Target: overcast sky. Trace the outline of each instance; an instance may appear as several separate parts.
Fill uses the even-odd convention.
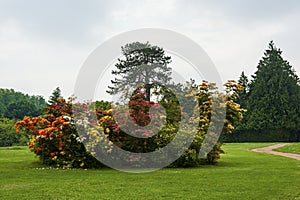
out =
[[[250,76],[255,72],[257,64],[270,40],[274,40],[275,44],[282,49],[284,58],[288,60],[297,72],[300,72],[300,1],[259,0],[197,1],[154,0],[144,1],[140,0],[132,1],[127,0],[121,1],[74,1],[54,0],[50,1],[30,0],[25,1],[19,0],[0,0],[0,88],[10,88],[30,94],[42,95],[47,99],[53,90],[59,85],[65,97],[72,95],[76,78],[83,63],[92,51],[103,42],[113,36],[123,32],[143,28],[161,28],[175,31],[187,36],[199,44],[207,53],[215,64],[223,80],[232,79],[237,79],[243,70]]]

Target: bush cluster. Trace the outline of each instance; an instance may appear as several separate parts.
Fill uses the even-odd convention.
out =
[[[67,100],[60,98],[48,105],[43,116],[32,118],[26,117],[21,121],[17,122],[15,126],[17,132],[24,131],[30,139],[29,146],[44,164],[57,167],[72,168],[86,168],[99,167],[104,166],[94,157],[100,149],[106,153],[111,153],[113,150],[113,144],[127,151],[139,153],[153,152],[162,148],[171,142],[175,136],[179,128],[181,121],[181,116],[185,115],[174,95],[169,95],[168,99],[162,98],[160,102],[147,101],[141,88],[135,91],[132,96],[129,103],[129,108],[125,105],[113,106],[111,102],[99,101],[94,103],[80,104],[73,104],[71,99]],[[198,126],[196,131],[197,133],[191,145],[170,167],[191,167],[206,163],[215,163],[223,152],[221,148],[221,143],[216,143],[211,151],[207,154],[205,158],[200,159],[198,155],[210,125],[213,110],[213,106],[224,107],[226,113],[222,134],[230,134],[234,128],[235,121],[242,118],[243,109],[234,101],[237,96],[236,93],[240,88],[234,81],[230,81],[225,84],[226,90],[226,94],[218,93],[214,84],[204,81],[200,85],[191,87],[187,94],[194,96],[197,104],[195,108],[195,114],[186,120],[192,120],[197,122]],[[86,114],[79,120],[74,118],[73,111]],[[90,117],[91,108],[96,110],[96,120],[86,119]],[[188,127],[183,130],[184,135],[188,136],[195,131]],[[86,133],[84,137],[77,134],[78,127]],[[219,104],[213,105],[213,99],[218,102]],[[137,124],[140,128],[135,129],[133,124]],[[165,112],[161,111],[160,106],[164,107]],[[153,128],[142,128],[148,125]],[[142,138],[133,136],[135,135],[143,136]]]

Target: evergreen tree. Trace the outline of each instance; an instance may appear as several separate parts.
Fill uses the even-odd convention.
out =
[[[50,105],[57,102],[59,98],[63,97],[61,95],[61,91],[59,87],[58,87],[51,93],[53,94],[49,97],[49,101],[48,102]]]
[[[111,81],[114,86],[109,86],[109,90],[107,92],[110,94],[120,94],[128,98],[135,89],[139,87],[143,86],[145,90],[145,99],[150,101],[151,89],[155,88],[159,88],[161,85],[165,85],[169,83],[171,79],[171,69],[167,66],[171,61],[171,57],[165,55],[165,51],[159,47],[150,45],[149,42],[145,43],[136,42],[127,44],[121,48],[124,59],[118,59],[118,63],[114,66],[118,69],[111,72],[118,77]]]
[[[289,63],[281,57],[282,51],[276,47],[272,41],[271,41],[268,48],[265,52],[263,57],[260,61],[252,81],[251,80],[247,102],[247,108],[248,112],[246,117],[247,129],[266,130],[299,130],[300,126],[300,107],[299,100],[300,96],[299,79]]]
[[[241,105],[241,107],[245,107],[246,105],[247,96],[249,89],[249,82],[248,78],[245,74],[243,70],[238,81],[239,82],[237,83],[243,87],[243,90],[237,91],[238,96],[236,100],[237,103]]]

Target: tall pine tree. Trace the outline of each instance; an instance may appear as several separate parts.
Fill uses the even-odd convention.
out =
[[[171,68],[167,66],[171,61],[171,57],[165,55],[163,48],[153,46],[147,42],[147,43],[134,42],[134,43],[127,44],[121,48],[123,56],[123,59],[118,59],[118,63],[114,66],[118,69],[111,72],[117,76],[112,82],[113,86],[109,86],[109,90],[107,92],[110,94],[120,94],[128,98],[134,90],[143,85],[145,92],[145,99],[149,101],[151,94],[151,89],[159,87],[161,85],[165,85],[169,83],[171,79]]]

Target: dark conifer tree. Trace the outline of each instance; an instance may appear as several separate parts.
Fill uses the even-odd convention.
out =
[[[248,129],[273,130],[287,129],[292,130],[299,130],[300,126],[300,103],[299,105],[300,94],[299,79],[289,62],[283,59],[281,55],[282,51],[274,45],[273,41],[271,41],[268,48],[265,52],[263,57],[259,62],[257,69],[250,84],[246,107],[248,111],[246,118]]]
[[[242,108],[243,107],[247,106],[246,105],[247,96],[249,89],[249,81],[247,76],[245,75],[244,71],[243,71],[240,76],[239,81],[238,79],[238,84],[240,84],[243,88],[243,90],[237,91],[238,97],[237,96],[236,102],[240,104]]]
[[[49,101],[48,102],[50,105],[56,102],[57,102],[58,99],[62,97],[61,95],[61,91],[59,87],[58,87],[51,93],[53,94],[49,97]]]

